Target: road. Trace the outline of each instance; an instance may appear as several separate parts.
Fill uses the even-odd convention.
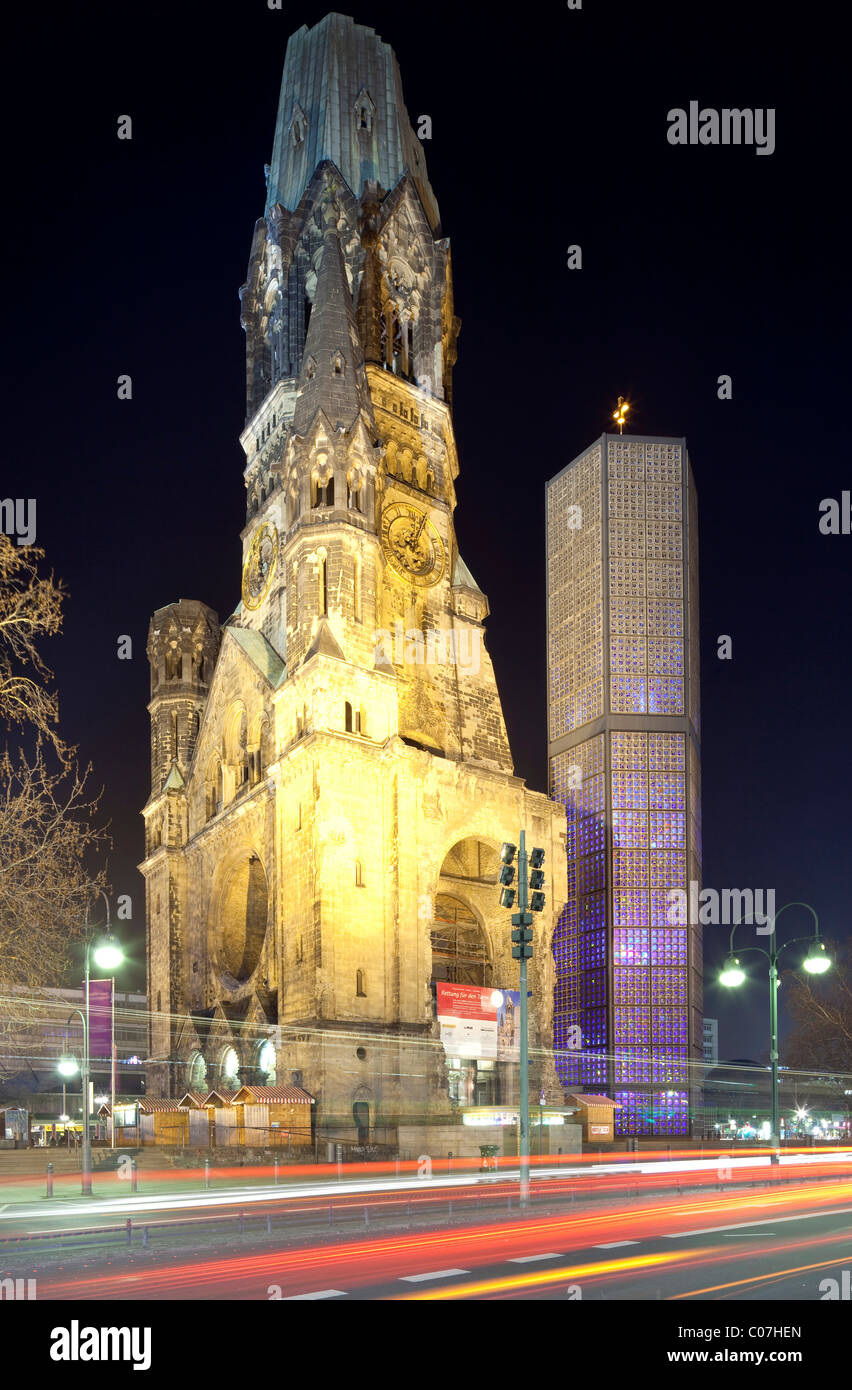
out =
[[[848,1156],[842,1164],[786,1172],[750,1169],[721,1182],[717,1168],[692,1164],[674,1177],[658,1164],[570,1177],[563,1171],[536,1180],[532,1208],[519,1213],[514,1183],[444,1175],[427,1183],[387,1179],[304,1185],[276,1191],[247,1186],[217,1193],[125,1196],[87,1205],[81,1201],[11,1207],[0,1213],[0,1236],[56,1233],[96,1222],[120,1229],[118,1236],[47,1240],[0,1246],[0,1272],[38,1278],[39,1298],[66,1300],[117,1299],[329,1300],[611,1299],[650,1300],[819,1300],[852,1262],[852,1180]],[[129,1247],[121,1239],[119,1215],[133,1223]],[[245,1213],[242,1230],[234,1219],[237,1208]]]

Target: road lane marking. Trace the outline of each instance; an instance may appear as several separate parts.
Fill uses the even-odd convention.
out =
[[[639,1242],[632,1240],[623,1240],[608,1243],[596,1244],[593,1248],[600,1249],[612,1249],[639,1244]]]
[[[289,1296],[283,1301],[314,1301],[348,1296],[344,1291],[334,1290],[324,1290],[305,1294]]]
[[[474,1282],[398,1296],[397,1301],[441,1301],[462,1300],[475,1297],[516,1293],[524,1289],[543,1288],[588,1277],[599,1278],[608,1275],[619,1275],[679,1264],[687,1264],[704,1252],[698,1249],[689,1249],[666,1256],[665,1252],[616,1257],[596,1263],[561,1267],[551,1271],[528,1270]]]
[[[560,1252],[544,1253],[510,1258],[507,1262],[522,1264],[551,1259],[559,1259],[564,1258],[564,1254]]]
[[[462,1269],[447,1269],[410,1276],[401,1276],[402,1282],[411,1282],[415,1283],[438,1279],[448,1278],[460,1275],[469,1274],[470,1271]]]
[[[775,1216],[769,1219],[734,1223],[724,1226],[719,1226],[674,1233],[664,1233],[662,1237],[667,1239],[686,1238],[708,1235],[716,1235],[725,1231],[747,1229],[754,1227],[762,1227],[802,1220],[815,1219],[821,1216],[834,1216],[852,1212],[852,1208],[834,1208],[829,1206],[824,1209],[786,1216]]]

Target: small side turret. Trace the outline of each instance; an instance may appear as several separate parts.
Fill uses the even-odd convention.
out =
[[[217,614],[205,604],[194,600],[181,600],[155,612],[150,624],[147,651],[151,672],[151,792],[154,797],[163,790],[175,763],[184,779],[190,766],[220,644],[220,626]]]

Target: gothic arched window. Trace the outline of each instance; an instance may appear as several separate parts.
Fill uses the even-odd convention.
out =
[[[172,642],[166,650],[165,663],[165,672],[166,680],[170,681],[175,680],[180,680],[182,673],[182,654],[176,642]]]
[[[328,611],[328,581],[327,560],[325,556],[322,556],[319,561],[318,586],[318,603],[320,615],[326,615]]]

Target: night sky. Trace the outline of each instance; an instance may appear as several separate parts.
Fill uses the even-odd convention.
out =
[[[838,38],[813,7],[786,29],[776,5],[664,5],[585,1],[581,12],[558,3],[516,8],[508,22],[494,6],[367,4],[344,10],[395,47],[410,115],[434,119],[426,161],[453,250],[457,313],[464,319],[454,393],[461,468],[456,519],[462,555],[490,600],[489,637],[518,773],[535,789],[546,789],[544,483],[607,428],[619,393],[632,401],[632,432],[687,436],[699,491],[700,525],[705,885],[776,888],[778,902],[811,902],[828,937],[849,934],[852,869],[849,835],[852,538],[819,534],[819,502],[852,487],[846,425],[848,319],[845,198],[847,117]],[[70,590],[64,635],[44,647],[60,683],[63,732],[93,764],[114,839],[112,889],[134,896],[135,985],[143,985],[142,807],[149,792],[147,625],[152,611],[181,597],[202,599],[227,618],[239,600],[243,488],[244,348],[237,293],[245,278],[254,223],[262,214],[287,37],[323,17],[326,6],[227,0],[220,4],[41,6],[8,37],[7,61],[23,83],[6,111],[6,438],[1,496],[37,497],[39,543]],[[695,99],[704,107],[776,108],[776,152],[768,158],[749,148],[672,148],[667,142],[667,111]],[[720,1018],[721,1057],[765,1057],[767,984],[756,978],[731,1004],[708,978],[704,1011]],[[708,968],[725,954],[727,931],[705,931]],[[811,931],[809,914],[785,913],[781,935]],[[116,378],[132,375],[133,402],[116,400]],[[120,114],[133,116],[133,142],[115,139]],[[583,246],[582,272],[565,268],[569,244]],[[718,635],[733,637],[733,662],[716,659]],[[717,377],[733,376],[733,401],[717,400]],[[117,660],[119,635],[133,636],[134,660]]]

